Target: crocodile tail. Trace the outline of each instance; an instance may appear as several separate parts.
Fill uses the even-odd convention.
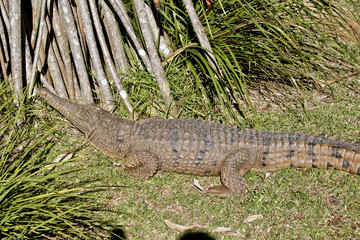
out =
[[[307,167],[342,170],[351,173],[360,175],[360,143],[353,143],[339,139],[335,139],[331,137],[327,137],[323,134],[317,136],[294,133],[263,133],[263,144],[264,150],[261,164],[261,168],[272,170],[275,169],[281,169],[295,167]]]

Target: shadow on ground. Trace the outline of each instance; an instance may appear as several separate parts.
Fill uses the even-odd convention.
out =
[[[127,238],[125,232],[121,229],[115,229],[111,231],[111,240],[126,240]]]
[[[203,232],[187,232],[183,234],[176,238],[178,240],[216,240],[215,238],[211,236],[207,233]],[[126,236],[125,232],[121,229],[115,229],[111,231],[111,240],[127,240],[128,238]]]
[[[207,233],[201,232],[186,232],[177,239],[180,240],[215,240],[215,238],[211,236]]]

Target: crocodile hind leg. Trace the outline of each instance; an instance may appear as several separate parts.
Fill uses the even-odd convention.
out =
[[[125,158],[126,163],[125,172],[128,172],[138,177],[146,179],[154,175],[158,168],[158,159],[152,154],[148,152],[144,151],[140,151],[138,152],[131,152],[126,155]]]
[[[254,165],[258,159],[259,155],[258,151],[248,148],[242,148],[244,149],[239,149],[227,155],[223,161],[220,174],[222,185],[212,187],[208,189],[208,192],[212,194],[221,196],[241,194],[240,193],[245,193],[247,185],[244,176]]]

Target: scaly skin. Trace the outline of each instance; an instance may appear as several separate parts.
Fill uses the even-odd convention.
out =
[[[241,130],[236,127],[194,119],[184,119],[162,120],[147,119],[134,122],[122,119],[94,105],[83,105],[70,102],[53,94],[44,88],[40,88],[37,93],[67,118],[72,123],[87,136],[92,144],[105,154],[113,158],[126,160],[126,171],[142,178],[147,178],[153,176],[157,170],[170,171],[189,174],[204,175],[220,175],[222,184],[209,189],[210,193],[221,195],[243,193],[247,187],[243,176],[252,168],[267,170],[273,170],[294,167],[315,167],[337,169],[360,175],[360,143],[353,144],[330,138],[321,135],[317,136],[294,133],[277,133],[247,129]]]

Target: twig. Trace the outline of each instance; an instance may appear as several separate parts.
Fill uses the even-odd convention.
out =
[[[72,65],[70,55],[70,51],[68,41],[65,30],[61,21],[58,10],[54,1],[51,1],[52,5],[48,7],[48,11],[52,13],[52,19],[51,24],[55,37],[58,49],[57,47],[56,53],[58,51],[61,53],[59,57],[57,56],[59,63],[61,58],[64,66],[64,70],[62,74],[63,76],[66,87],[70,100],[75,101],[75,91],[74,87],[75,84],[73,80],[72,69]]]
[[[33,62],[33,58],[30,51],[30,44],[28,39],[26,37],[25,39],[25,57],[26,77],[27,83],[29,86],[30,82],[30,79],[33,66]],[[38,70],[41,71],[44,69],[43,67],[45,64],[46,59],[45,52],[43,44],[41,44],[40,47],[39,57],[37,62],[34,63],[35,64],[36,64]],[[43,77],[47,79],[51,79],[50,73],[48,68],[46,72],[46,77]]]
[[[34,49],[36,39],[41,39],[41,35],[40,37],[37,37],[37,34],[42,34],[41,28],[43,24],[41,21],[43,19],[44,11],[44,4],[46,4],[47,0],[42,0],[41,2],[37,2],[41,4],[41,7],[39,8],[33,6],[33,10],[35,13],[35,17],[32,18],[33,20],[31,37],[30,38],[31,48]],[[36,1],[32,3],[36,3]],[[40,29],[39,28],[40,25]]]
[[[102,31],[102,29],[95,2],[94,0],[89,0],[90,9],[94,23],[98,38],[107,68],[109,69],[111,76],[122,98],[125,105],[130,113],[137,117],[137,114],[135,113],[131,103],[123,86],[118,77],[118,75],[114,64],[112,61],[110,53],[106,45],[106,41]]]
[[[109,0],[109,1],[116,12],[120,18],[122,24],[125,28],[131,39],[135,47],[137,54],[139,55],[147,69],[150,73],[152,70],[152,66],[151,66],[149,58],[137,38],[130,21],[129,17],[126,12],[126,10],[122,2],[122,1],[115,2],[115,0]]]
[[[1,0],[0,3],[0,7],[2,18],[4,22],[7,29],[11,29],[10,28],[8,13],[6,11],[6,10],[3,0]]]
[[[21,0],[13,0],[9,1],[10,31],[10,45],[11,73],[11,77],[13,85],[13,90],[18,94],[22,93],[23,85],[22,63],[21,32]]]
[[[201,23],[198,17],[192,2],[191,0],[183,0],[185,7],[186,8],[188,13],[194,29],[198,39],[201,46],[202,47],[207,50],[207,54],[206,57],[213,69],[221,69],[216,66],[218,65],[215,57],[212,53],[212,49],[211,47],[208,39]]]
[[[77,6],[77,5],[72,4],[71,6],[73,11],[75,23],[76,23],[77,31],[79,35],[81,42],[80,40],[81,46],[81,50],[82,48],[84,58],[89,61],[89,55],[86,43],[86,37],[85,37],[83,24],[81,18],[80,19],[79,9]],[[88,64],[90,63],[88,62],[87,62]]]
[[[137,52],[134,48],[134,47],[130,42],[126,42],[125,44],[124,42],[124,48],[127,54],[129,60],[128,62],[131,68],[132,67],[139,67],[137,68],[142,69],[144,68],[139,57]],[[132,61],[132,58],[134,58],[134,61]],[[136,64],[133,63],[135,62]]]
[[[60,69],[59,64],[55,55],[53,47],[53,44],[49,43],[49,45],[47,51],[48,55],[47,56],[47,62],[52,79],[53,84],[56,91],[59,95],[60,97],[65,98],[67,99],[68,97],[64,83],[63,75],[62,74]],[[48,33],[47,29],[45,26],[44,30],[46,34],[44,34],[43,41],[45,44]]]
[[[164,100],[166,107],[169,108],[172,102],[172,97],[170,92],[170,88],[160,59],[156,50],[156,47],[152,38],[152,34],[147,21],[145,6],[145,2],[142,0],[135,0],[133,1],[138,18],[141,29],[146,46],[150,59],[151,64],[153,69],[153,73],[158,84]],[[177,109],[175,108],[171,110],[171,115],[176,118],[177,113]]]
[[[104,0],[102,0],[102,4],[103,8],[102,9],[104,17],[104,23],[105,27],[108,37],[115,62],[115,64],[120,71],[121,72],[126,73],[128,69],[127,59],[122,40],[120,31],[118,27],[118,23],[116,21],[115,17],[107,4]]]
[[[54,89],[50,83],[48,81],[46,77],[42,74],[40,74],[40,80],[44,87],[50,90],[51,92],[56,93],[55,89]]]
[[[43,72],[43,74],[45,69],[46,71],[46,79],[51,79],[50,71],[49,68],[46,68],[47,54],[45,51],[44,47],[46,46],[46,41],[41,44],[40,51],[40,56],[39,54],[40,60],[36,63],[37,65],[38,70]]]
[[[152,31],[153,40],[155,45],[157,44],[157,41],[159,41],[159,52],[163,54],[166,57],[170,55],[171,51],[170,47],[168,45],[165,40],[165,39],[161,34],[160,36],[160,31],[159,27],[158,27],[153,13],[150,7],[146,3],[145,6],[146,14],[148,21],[148,22]]]
[[[25,70],[26,83],[28,87],[30,84],[31,75],[33,67],[33,56],[31,55],[30,46],[29,40],[26,38],[24,38],[25,42],[25,66],[26,72]],[[38,62],[40,62],[39,60]]]
[[[315,82],[314,86],[319,90],[327,85],[329,85],[334,83],[345,78],[350,77],[355,75],[360,74],[360,71],[356,71],[358,72],[354,72],[341,76],[341,77],[330,80],[325,80],[325,82],[322,82],[315,79],[313,81]]]
[[[329,84],[331,84],[336,82],[344,78],[347,78],[355,75],[360,74],[360,71],[356,71],[358,72],[354,72],[347,74],[335,79],[325,81]]]
[[[89,50],[95,73],[99,84],[100,90],[103,96],[105,105],[108,110],[113,109],[114,105],[112,93],[108,81],[105,75],[99,53],[97,48],[95,36],[92,27],[88,6],[86,2],[81,3],[83,4],[77,4],[78,8],[81,18],[84,29],[85,36],[87,45]]]
[[[72,10],[68,1],[69,0],[59,0],[59,4],[61,11],[62,18],[65,24],[65,27],[69,41],[72,55],[73,56],[76,69],[79,79],[82,98],[84,103],[93,103],[92,91],[91,91],[89,79],[85,62],[82,51],[80,47],[80,42],[75,25],[74,18],[73,13],[72,15]]]
[[[199,18],[200,22],[204,17],[205,19],[205,16],[209,14],[209,13],[212,9],[214,5],[214,1],[212,0],[208,0],[210,1],[206,1],[208,5],[208,7],[205,12],[205,13],[202,14]]]
[[[38,25],[40,25],[38,29],[37,27],[35,28],[39,30],[39,33],[37,35],[36,47],[35,50],[34,59],[32,62],[32,68],[29,81],[28,92],[29,93],[28,96],[31,96],[35,80],[35,75],[37,63],[39,55],[40,48],[42,39],[42,35],[45,30],[43,30],[45,21],[45,10],[46,0],[43,0],[41,6],[40,13],[40,17],[39,24],[35,24]],[[31,39],[31,46],[33,46],[35,42],[35,37],[33,41],[33,39]],[[36,36],[36,33],[32,32],[31,38],[33,38],[33,36]]]
[[[69,84],[70,79],[68,80],[66,76],[66,72],[64,64],[62,60],[61,54],[59,51],[58,45],[55,37],[51,36],[49,44],[49,48],[51,51],[52,56],[54,57],[53,62],[55,63],[57,70],[58,77],[54,79],[53,77],[53,82],[57,81],[61,81],[62,82],[57,84],[60,86],[55,86],[58,91],[58,87],[60,87],[63,95],[67,97],[68,99],[68,95],[66,89],[68,88]],[[52,25],[49,18],[50,17],[46,17],[46,22],[47,28],[49,32],[52,30]],[[60,93],[59,94],[61,97]]]
[[[1,77],[1,78],[6,79],[8,78],[7,73],[7,68],[5,63],[4,54],[1,47],[0,48],[0,63],[2,72]]]
[[[73,68],[71,68],[72,72],[72,80],[74,87],[75,99],[80,100],[79,102],[81,103],[85,103],[81,97],[81,92],[80,88],[79,83],[77,80],[77,75],[76,77],[75,69]]]
[[[0,21],[0,36],[3,42],[5,42],[5,46],[4,43],[2,48],[0,45],[0,61],[2,73],[2,78],[6,79],[8,78],[7,69],[8,63],[7,65],[8,59],[8,54],[6,57],[6,52],[2,51],[4,50],[2,49],[7,50],[6,40],[3,27],[4,27],[2,21]]]
[[[178,55],[182,52],[189,48],[193,46],[198,45],[198,43],[192,43],[179,49],[171,54],[172,55],[168,57],[167,60],[162,63],[164,66],[170,62]]]
[[[0,1],[1,5],[1,16],[3,20],[2,22],[1,20],[0,23],[0,37],[2,42],[4,53],[4,58],[5,62],[9,62],[9,53],[8,49],[9,49],[7,40],[9,39],[6,36],[5,32],[8,32],[8,34],[10,30],[9,26],[7,12],[6,14],[5,8],[2,1]],[[3,21],[4,21],[5,26],[3,25]]]

